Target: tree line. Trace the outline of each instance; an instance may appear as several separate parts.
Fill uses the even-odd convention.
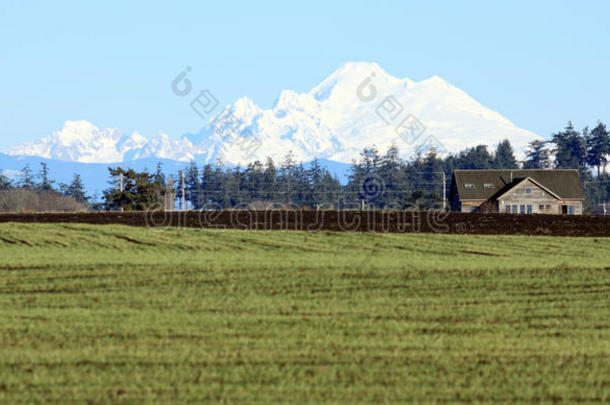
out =
[[[12,181],[0,171],[0,190],[23,189],[35,191],[53,192],[64,196],[71,197],[80,202],[85,203],[90,199],[86,194],[85,188],[80,175],[75,173],[72,181],[68,184],[60,183],[56,186],[56,181],[51,179],[48,166],[45,162],[41,162],[39,171],[35,175],[28,163],[25,165],[16,181]]]
[[[383,155],[374,147],[365,148],[351,165],[347,182],[345,186],[315,159],[307,167],[290,153],[278,164],[268,157],[265,162],[255,161],[243,167],[226,167],[221,161],[200,166],[193,160],[185,170],[167,175],[159,163],[154,171],[117,168],[109,168],[110,186],[104,193],[102,201],[93,208],[112,210],[139,210],[157,207],[189,209],[238,207],[247,205],[263,208],[271,203],[295,207],[325,207],[344,208],[369,207],[382,208],[386,207],[401,208],[415,205],[421,208],[439,207],[443,201],[443,183],[447,194],[452,172],[457,169],[532,169],[565,168],[578,169],[585,189],[585,205],[589,210],[602,201],[610,201],[610,179],[606,169],[610,152],[610,137],[605,125],[600,122],[591,130],[587,127],[578,132],[569,121],[564,129],[553,134],[549,141],[534,140],[529,143],[524,161],[518,161],[509,140],[501,141],[492,152],[487,145],[479,145],[445,157],[438,156],[434,149],[408,160],[402,159],[398,147],[392,146]],[[23,170],[17,184],[13,185],[5,176],[0,176],[0,188],[21,187],[55,191],[84,201],[88,199],[78,173],[70,184],[61,184],[56,188],[50,178],[46,164],[42,163],[40,171],[35,177],[27,165]]]
[[[243,167],[226,168],[220,160],[213,164],[206,164],[200,167],[192,160],[186,170],[166,176],[160,163],[154,172],[137,172],[131,169],[109,168],[111,179],[111,187],[104,192],[105,208],[110,209],[138,210],[145,207],[160,206],[168,195],[172,195],[171,202],[177,204],[180,209],[227,208],[249,204],[263,206],[272,202],[296,207],[307,206],[314,207],[335,201],[342,190],[342,184],[315,159],[306,170],[303,163],[297,163],[290,152],[279,166],[269,157],[264,164],[258,160]]]
[[[121,196],[116,187],[118,172],[111,169],[114,187],[105,194],[108,208],[115,208],[117,200],[126,209],[137,209],[153,200],[157,205],[164,194],[173,192],[178,208],[199,209],[207,207],[228,208],[247,204],[261,208],[270,203],[284,204],[293,207],[328,207],[341,208],[374,207],[379,208],[390,207],[401,208],[414,205],[424,209],[441,206],[443,199],[443,183],[447,195],[451,175],[455,169],[520,169],[574,168],[580,171],[589,207],[610,199],[610,184],[606,170],[610,144],[606,127],[601,122],[592,130],[576,131],[570,122],[564,129],[554,134],[549,141],[535,140],[529,143],[525,160],[518,161],[509,140],[501,141],[493,152],[484,144],[441,158],[433,149],[410,160],[401,159],[398,147],[394,146],[381,155],[375,147],[366,148],[361,152],[358,160],[352,162],[347,182],[345,186],[315,159],[307,168],[290,153],[278,165],[269,157],[265,162],[255,161],[244,167],[227,168],[220,162],[199,166],[193,161],[184,171],[166,176],[159,165],[154,173],[135,173],[118,169],[123,177],[125,190]],[[155,185],[143,194],[136,191],[148,183]],[[592,170],[598,175],[593,177]]]

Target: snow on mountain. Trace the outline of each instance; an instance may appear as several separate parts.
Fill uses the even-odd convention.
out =
[[[32,142],[22,143],[6,152],[11,155],[34,156],[67,161],[90,163],[101,162],[117,162],[122,161],[125,154],[132,150],[140,148],[147,144],[148,140],[136,132],[130,135],[124,135],[116,129],[99,129],[87,121],[66,121],[60,131],[54,132],[51,136]]]
[[[433,147],[439,152],[454,152],[480,144],[494,146],[503,139],[510,139],[519,156],[528,142],[539,137],[532,132],[519,128],[499,114],[483,106],[465,93],[437,76],[418,82],[391,76],[375,63],[345,63],[307,93],[283,90],[271,109],[263,110],[247,97],[243,97],[220,111],[199,133],[184,135],[179,140],[162,133],[149,140],[136,133],[127,136],[116,129],[99,129],[85,121],[67,121],[61,130],[44,139],[19,145],[6,152],[10,154],[34,156],[79,162],[116,162],[153,157],[184,161],[195,158],[199,161],[212,162],[219,158],[230,164],[244,163],[269,156],[279,162],[291,150],[297,160],[308,161],[316,157],[341,162],[348,162],[355,158],[364,147],[375,145],[382,152],[394,143],[406,157]]]
[[[187,139],[176,139],[170,138],[166,133],[160,133],[153,138],[141,147],[130,151],[128,158],[131,160],[141,159],[151,157],[181,161],[186,161],[193,158],[193,144]]]

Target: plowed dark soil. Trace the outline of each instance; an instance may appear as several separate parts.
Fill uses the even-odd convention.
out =
[[[227,211],[124,212],[80,213],[0,214],[0,222],[119,224],[135,226],[161,227],[166,226],[266,230],[348,231],[445,233],[464,234],[546,235],[559,236],[589,236],[610,237],[610,216],[583,216],[533,215],[448,213],[433,211],[426,212],[378,211]]]

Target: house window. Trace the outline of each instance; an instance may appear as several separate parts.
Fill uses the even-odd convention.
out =
[[[484,185],[484,189],[488,190],[492,190],[494,189],[494,185],[490,183],[485,183]]]
[[[549,211],[551,210],[551,205],[546,205],[546,210]]]
[[[521,204],[523,205],[520,205],[520,212],[521,214],[525,214],[525,205]]]
[[[512,212],[514,213],[518,213],[518,207],[515,203],[515,205],[512,205]]]
[[[526,194],[531,194],[532,191],[531,188],[526,188],[525,190]]]
[[[464,185],[465,189],[469,190],[473,190],[475,189],[475,185],[471,183],[465,183]]]
[[[569,205],[568,208],[568,215],[574,215],[574,207],[571,205]]]
[[[506,205],[506,213],[511,213],[511,207],[510,205]]]
[[[533,212],[532,207],[532,205],[527,205],[527,213],[530,214]]]
[[[544,211],[544,206],[545,205],[541,204],[539,206],[539,211]]]

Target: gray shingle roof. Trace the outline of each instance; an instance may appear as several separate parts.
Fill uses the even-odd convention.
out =
[[[452,182],[452,189],[456,190],[461,200],[487,200],[503,193],[510,188],[517,182],[522,180],[527,177],[530,177],[563,199],[583,199],[584,195],[578,171],[574,169],[564,169],[522,170],[458,170],[454,171]],[[465,184],[470,184],[474,185],[474,189],[467,189]],[[485,188],[484,184],[493,184],[493,188]]]

